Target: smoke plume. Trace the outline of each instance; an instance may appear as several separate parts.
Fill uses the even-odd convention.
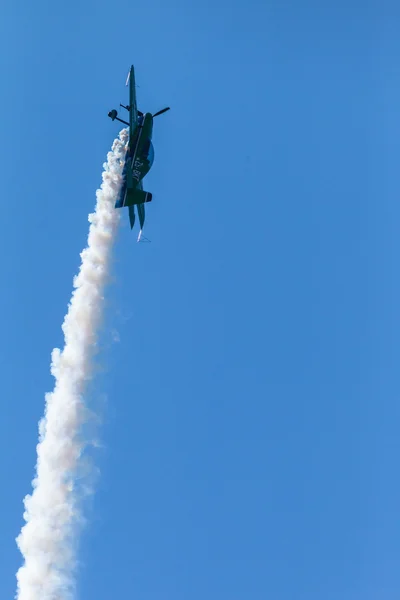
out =
[[[74,579],[76,564],[76,543],[82,522],[81,498],[79,476],[84,450],[89,440],[85,440],[82,431],[88,413],[85,407],[84,395],[87,383],[92,373],[97,334],[102,315],[104,290],[109,270],[111,253],[119,217],[119,211],[114,209],[114,204],[120,188],[127,136],[127,130],[123,130],[115,141],[105,163],[101,188],[96,192],[97,200],[95,212],[88,217],[90,223],[87,247],[82,251],[80,270],[73,283],[74,289],[62,327],[64,335],[64,349],[54,349],[52,355],[51,372],[55,379],[54,391],[45,396],[45,414],[39,424],[39,442],[37,446],[36,474],[32,483],[33,492],[24,499],[24,524],[16,542],[23,556],[23,564],[17,573],[17,600],[71,600],[74,595]]]

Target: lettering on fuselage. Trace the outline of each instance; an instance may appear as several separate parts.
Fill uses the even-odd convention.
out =
[[[139,180],[141,175],[141,170],[140,172],[141,166],[142,168],[144,164],[140,159],[136,159],[134,162],[132,170],[132,176],[138,180]]]

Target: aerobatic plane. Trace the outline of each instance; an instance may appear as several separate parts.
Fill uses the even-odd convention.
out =
[[[152,201],[152,194],[143,190],[142,180],[149,171],[153,163],[154,157],[154,150],[152,142],[153,118],[169,110],[169,106],[154,114],[140,112],[137,107],[135,77],[134,68],[132,64],[126,82],[127,87],[129,83],[129,105],[119,105],[129,112],[129,122],[119,118],[117,110],[113,109],[107,114],[111,119],[121,122],[129,127],[129,139],[122,176],[123,180],[120,193],[114,208],[128,207],[131,230],[135,222],[135,205],[138,213],[140,229],[137,241],[141,241],[145,217],[145,203]]]

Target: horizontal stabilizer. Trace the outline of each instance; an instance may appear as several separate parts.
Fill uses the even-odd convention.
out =
[[[152,193],[144,191],[140,189],[131,189],[128,187],[125,200],[124,206],[131,206],[135,205],[142,204],[152,201]]]

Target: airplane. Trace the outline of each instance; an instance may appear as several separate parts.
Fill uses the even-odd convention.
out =
[[[122,176],[123,180],[120,192],[115,204],[115,208],[128,207],[131,230],[135,223],[135,205],[138,213],[140,228],[137,242],[141,241],[145,217],[145,203],[152,201],[152,194],[143,190],[142,180],[151,168],[154,160],[154,150],[152,142],[153,118],[168,111],[170,107],[165,108],[153,114],[139,112],[137,105],[134,66],[132,64],[126,82],[126,87],[129,83],[129,105],[119,105],[129,112],[129,122],[119,118],[117,110],[113,109],[107,115],[114,121],[119,121],[129,127],[129,138]]]

